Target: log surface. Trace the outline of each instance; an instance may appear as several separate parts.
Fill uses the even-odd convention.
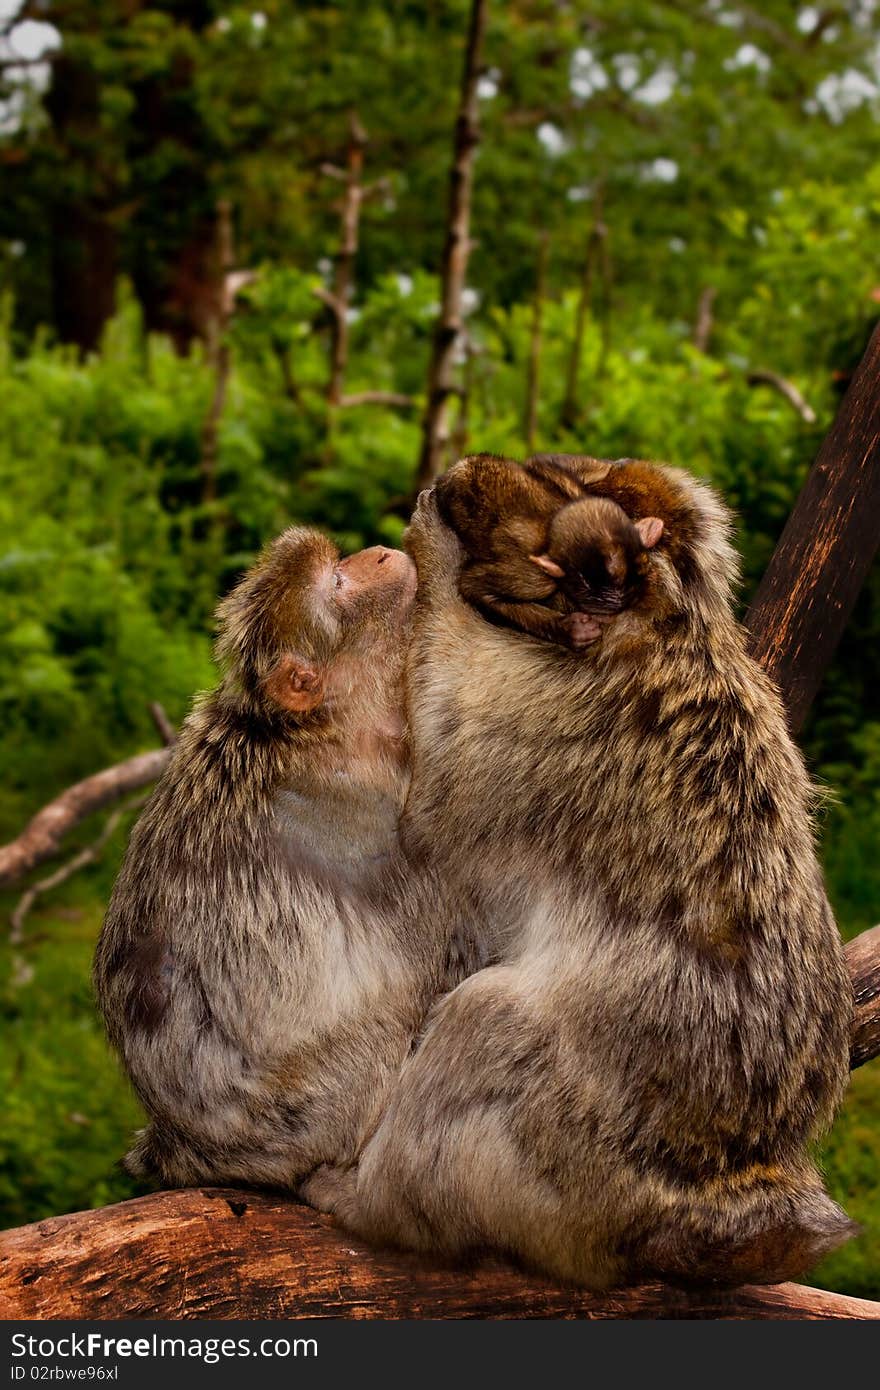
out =
[[[792,730],[800,729],[850,615],[880,541],[880,329],[878,325],[804,485],[752,603],[745,623],[752,636],[752,652],[778,685],[788,709]]]
[[[686,1291],[655,1283],[598,1295],[559,1286],[492,1261],[465,1269],[426,1262],[415,1256],[370,1249],[333,1226],[331,1219],[279,1196],[208,1188],[159,1193],[98,1210],[53,1218],[0,1235],[0,1316],[25,1319],[195,1318],[574,1319],[658,1318],[880,1320],[880,1304],[792,1284],[722,1290]]]

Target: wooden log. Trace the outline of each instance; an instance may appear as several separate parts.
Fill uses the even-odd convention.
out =
[[[880,541],[880,329],[878,325],[794,507],[746,618],[754,654],[778,685],[788,709],[792,730],[799,730],[844,629]]]
[[[7,1318],[273,1318],[561,1318],[880,1319],[880,1304],[791,1284],[730,1290],[686,1290],[653,1284],[598,1295],[563,1287],[494,1262],[457,1269],[412,1255],[373,1250],[335,1228],[331,1219],[281,1197],[226,1189],[191,1189],[159,1193],[99,1210],[53,1218],[0,1235],[0,1316]]]

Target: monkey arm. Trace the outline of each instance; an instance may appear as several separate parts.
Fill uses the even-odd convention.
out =
[[[434,491],[426,490],[420,493],[409,525],[404,535],[403,544],[416,565],[418,576],[418,601],[437,608],[458,600],[458,578],[464,555],[464,551],[456,535],[441,519]]]
[[[478,564],[466,567],[461,576],[460,589],[463,598],[491,618],[500,618],[509,625],[529,635],[577,650],[599,637],[602,628],[595,620],[579,613],[564,614],[554,611],[539,600],[551,597],[555,586],[548,584],[541,571],[524,559],[522,563],[523,596],[517,597],[505,596],[497,592],[500,580],[510,588],[510,567],[507,562]]]

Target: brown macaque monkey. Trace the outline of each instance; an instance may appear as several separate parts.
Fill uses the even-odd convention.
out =
[[[314,532],[294,528],[281,535],[220,606],[218,655],[228,674],[217,690],[199,700],[184,726],[169,768],[134,830],[98,944],[93,978],[106,1026],[150,1119],[128,1159],[130,1172],[156,1175],[163,1183],[246,1182],[291,1187],[322,1160],[353,1161],[381,1112],[390,1086],[433,999],[476,966],[467,920],[456,920],[449,897],[427,870],[408,863],[398,841],[398,822],[410,776],[402,679],[415,589],[415,566],[403,553],[376,546],[342,561],[329,540]]]
[[[526,633],[580,651],[598,638],[603,627],[596,619],[620,612],[640,597],[646,570],[645,553],[659,542],[664,525],[652,516],[633,522],[617,504],[605,498],[582,495],[582,485],[607,471],[607,464],[596,460],[594,470],[584,467],[572,487],[572,473],[554,466],[549,457],[537,458],[533,467],[492,455],[478,455],[469,470],[453,469],[437,482],[436,493],[441,517],[456,532],[468,555],[460,580],[462,596],[491,618],[499,618]],[[566,612],[546,606],[559,595],[565,602]]]
[[[851,987],[814,848],[811,781],[788,732],[778,693],[749,655],[730,600],[736,569],[727,512],[712,490],[676,468],[623,460],[590,485],[634,516],[657,516],[669,541],[649,552],[645,597],[606,626],[601,641],[576,663],[551,643],[527,643],[483,620],[458,591],[462,551],[430,494],[422,495],[408,536],[420,579],[409,687],[415,770],[401,831],[408,848],[432,853],[449,880],[471,884],[491,920],[508,925],[497,963],[479,971],[439,1003],[357,1168],[315,1171],[305,1196],[372,1240],[457,1256],[489,1247],[593,1289],[644,1278],[723,1283],[774,1282],[800,1275],[855,1229],[824,1189],[810,1148],[830,1123],[848,1080]],[[451,470],[478,493],[483,464],[471,458]]]

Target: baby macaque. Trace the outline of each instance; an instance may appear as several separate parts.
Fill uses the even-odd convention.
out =
[[[168,1186],[223,1181],[293,1187],[322,1160],[354,1161],[382,1110],[388,1090],[433,1000],[474,968],[468,919],[457,920],[449,898],[425,868],[408,864],[398,841],[398,822],[410,776],[402,677],[415,591],[415,567],[403,553],[376,546],[342,561],[330,541],[316,532],[293,528],[280,537],[219,607],[219,656],[228,673],[217,690],[199,700],[184,726],[169,768],[135,828],[98,943],[93,980],[108,1030],[150,1119],[128,1159],[130,1172],[155,1175]]]
[[[436,493],[441,516],[457,534],[468,555],[460,577],[461,594],[490,618],[499,618],[526,633],[580,651],[600,636],[602,617],[610,617],[636,602],[642,591],[646,568],[645,553],[657,544],[664,530],[661,520],[649,516],[633,522],[615,502],[603,497],[584,496],[571,474],[537,459],[534,469],[494,455],[480,455],[479,472],[454,470],[438,481]],[[564,612],[547,603],[561,597]]]
[[[470,884],[488,918],[508,928],[496,964],[476,973],[439,1003],[357,1168],[315,1171],[305,1195],[372,1240],[451,1255],[494,1248],[553,1275],[595,1288],[646,1278],[725,1283],[774,1282],[800,1275],[852,1233],[852,1224],[824,1191],[811,1148],[830,1122],[846,1086],[853,995],[815,852],[810,778],[788,732],[777,691],[749,655],[730,600],[736,569],[726,509],[710,489],[678,469],[632,461],[599,467],[564,459],[539,465],[620,505],[630,516],[662,519],[665,542],[650,551],[640,603],[620,612],[583,659],[573,662],[552,643],[527,643],[483,620],[458,592],[461,548],[428,493],[421,497],[407,542],[420,572],[409,690],[415,771],[401,830],[406,846],[430,850],[450,881]],[[479,497],[484,459],[457,463],[444,486]]]

